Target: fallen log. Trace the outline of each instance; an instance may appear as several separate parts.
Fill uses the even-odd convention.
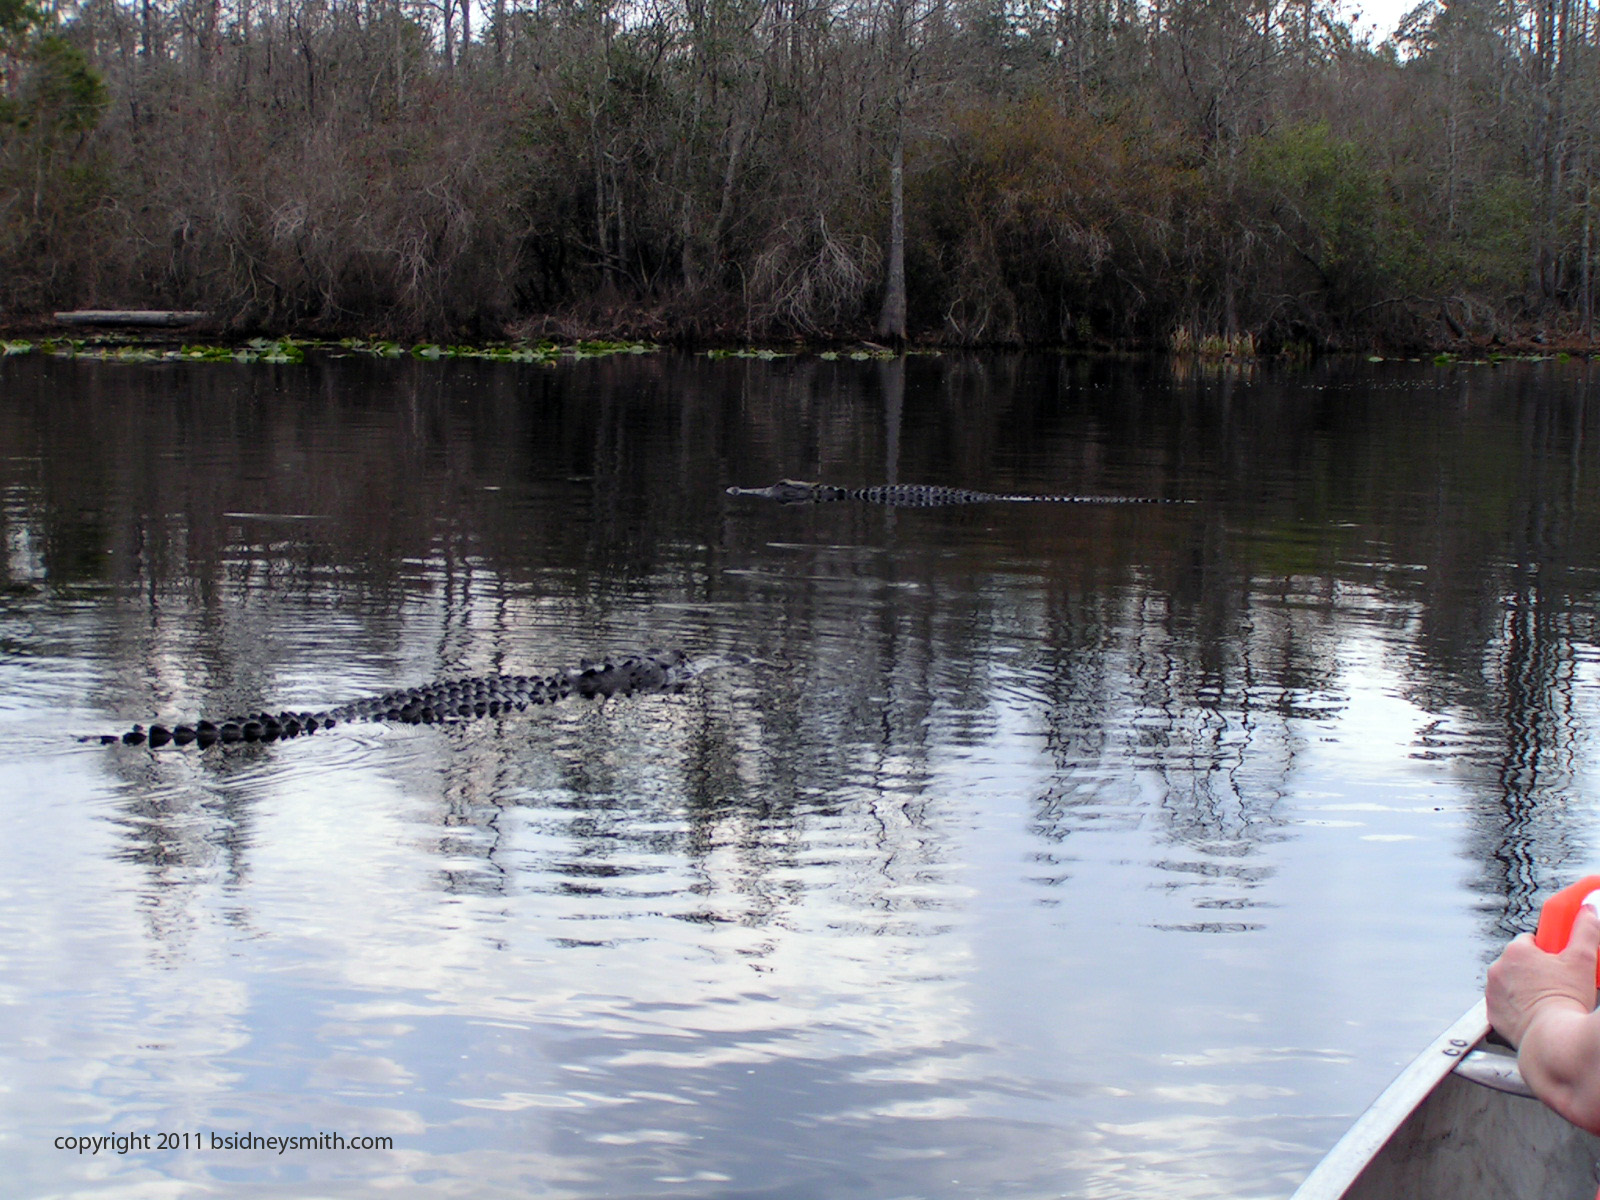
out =
[[[193,324],[206,319],[211,314],[195,311],[148,310],[77,310],[53,313],[54,319],[62,324],[140,327],[172,327]]]

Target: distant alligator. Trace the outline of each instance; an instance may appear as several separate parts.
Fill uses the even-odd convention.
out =
[[[692,659],[680,651],[652,650],[597,663],[584,660],[579,666],[544,676],[486,675],[433,683],[348,702],[324,711],[234,716],[222,721],[198,720],[190,724],[134,726],[126,732],[79,739],[104,744],[161,746],[268,741],[308,734],[342,723],[392,721],[416,724],[470,720],[555,702],[569,696],[599,698],[643,692],[678,692],[704,670],[740,660],[723,657]]]
[[[988,503],[1144,504],[1186,503],[1190,501],[1136,496],[997,493],[935,485],[887,484],[853,488],[810,482],[784,479],[768,488],[727,487],[727,495],[751,496],[774,500],[784,504],[829,502],[851,500],[894,506],[925,507]]]

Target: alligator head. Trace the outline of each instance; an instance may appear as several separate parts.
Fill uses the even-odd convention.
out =
[[[853,500],[882,505],[921,508],[992,503],[1038,503],[1086,505],[1191,503],[1190,501],[1138,496],[1057,494],[994,493],[941,485],[886,483],[853,488],[787,479],[765,488],[728,487],[726,494],[764,498],[785,504],[812,503]]]
[[[784,504],[830,501],[847,498],[848,490],[837,486],[782,478],[776,484],[763,488],[727,487],[726,494],[758,497],[777,501]]]

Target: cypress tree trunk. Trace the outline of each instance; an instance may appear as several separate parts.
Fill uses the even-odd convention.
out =
[[[904,125],[902,101],[897,97],[890,175],[890,221],[887,276],[882,307],[877,324],[877,334],[898,345],[906,339],[907,303],[905,272],[905,244],[903,178]]]

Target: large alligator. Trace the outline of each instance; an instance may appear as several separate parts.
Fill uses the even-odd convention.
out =
[[[342,723],[392,721],[416,724],[470,720],[555,702],[570,696],[600,698],[644,692],[678,692],[704,670],[737,661],[726,657],[690,658],[680,651],[651,650],[599,662],[583,661],[580,665],[545,676],[487,675],[437,682],[347,702],[324,711],[267,713],[171,725],[134,725],[127,732],[79,739],[107,744],[163,746],[267,741],[313,733]]]
[[[937,485],[885,484],[853,488],[783,478],[772,486],[761,488],[727,487],[727,495],[751,496],[774,500],[785,504],[830,502],[849,500],[904,507],[928,507],[988,503],[1137,504],[1190,503],[1184,500],[1137,496],[993,493]]]

